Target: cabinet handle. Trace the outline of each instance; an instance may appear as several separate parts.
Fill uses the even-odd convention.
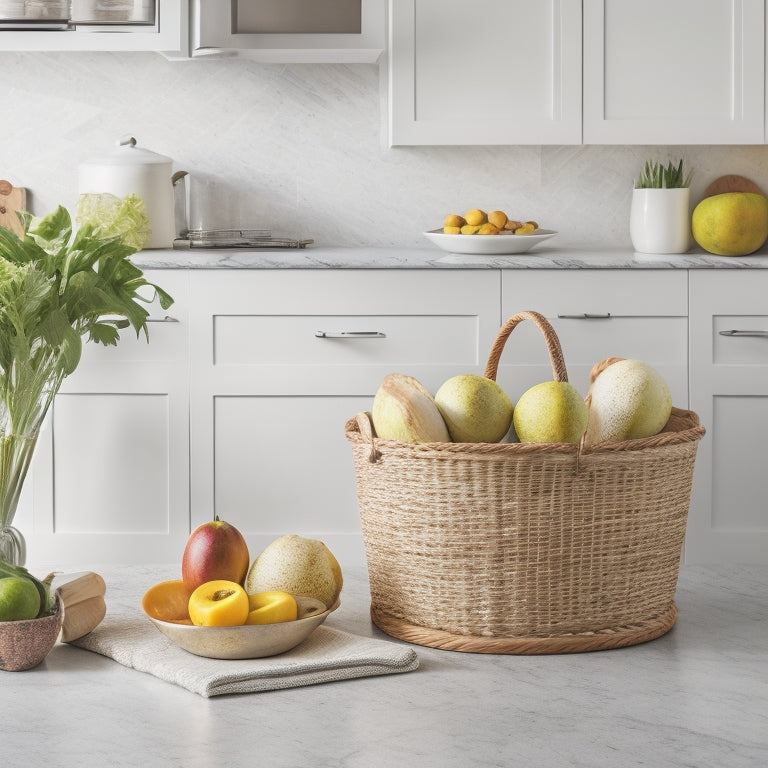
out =
[[[581,314],[558,314],[557,317],[559,319],[608,319],[611,317],[611,313],[583,313]]]
[[[161,323],[178,323],[181,321],[175,317],[168,315],[163,316],[165,317],[148,317],[146,322]]]
[[[768,331],[764,330],[725,330],[719,332],[719,335],[730,337],[768,337]]]
[[[314,335],[318,338],[345,339],[376,338],[386,338],[386,334],[379,331],[341,331],[337,332],[325,331],[316,331]]]

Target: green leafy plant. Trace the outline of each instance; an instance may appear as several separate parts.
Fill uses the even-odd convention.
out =
[[[170,295],[145,279],[142,271],[128,260],[141,247],[127,242],[126,234],[112,231],[109,224],[84,222],[75,233],[69,212],[61,207],[39,219],[26,212],[18,214],[23,226],[22,238],[0,227],[0,527],[10,525],[36,441],[36,432],[64,378],[73,372],[81,359],[83,339],[106,345],[117,345],[120,329],[132,325],[138,336],[143,332],[148,340],[148,305],[157,298],[164,310],[174,302]],[[135,208],[135,200],[126,203],[128,209]]]
[[[690,172],[685,176],[683,170],[683,161],[681,158],[677,167],[670,161],[666,167],[658,162],[651,163],[650,161],[646,161],[642,172],[635,182],[635,188],[686,188],[690,186],[690,182],[692,175]]]

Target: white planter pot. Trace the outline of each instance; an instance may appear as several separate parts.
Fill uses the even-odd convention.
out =
[[[691,246],[691,227],[690,194],[689,188],[659,189],[634,189],[630,217],[630,237],[635,250],[642,253],[661,254],[673,254],[687,252]]]

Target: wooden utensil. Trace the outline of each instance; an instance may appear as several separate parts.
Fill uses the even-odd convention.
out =
[[[70,642],[87,634],[98,626],[106,614],[106,604],[104,598],[106,587],[104,580],[100,575],[93,572],[85,572],[71,575],[58,577],[54,581],[55,593],[63,606],[64,612],[61,633],[61,642]]]
[[[14,187],[8,180],[0,180],[0,226],[9,230],[20,236],[23,234],[23,228],[16,214],[18,211],[22,211],[26,209],[26,189],[19,187]]]
[[[708,186],[704,193],[704,197],[708,197],[719,194],[731,192],[743,192],[754,193],[764,195],[762,189],[753,181],[743,176],[731,174],[719,177]]]

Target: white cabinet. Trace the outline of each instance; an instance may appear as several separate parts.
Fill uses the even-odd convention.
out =
[[[266,62],[333,63],[375,62],[382,53],[385,43],[385,0],[232,0],[226,3],[219,0],[192,0],[191,19],[191,52],[193,56],[218,54],[246,56],[251,59]]]
[[[390,3],[388,67],[389,145],[558,144],[758,144],[765,143],[765,10],[763,0],[653,0],[637,4],[621,0],[551,0],[547,2],[479,0],[470,6],[455,0],[398,0]]]
[[[642,3],[619,0],[583,0],[584,23],[584,144],[758,144],[764,142],[764,0],[646,0]]]
[[[60,31],[0,31],[0,51],[157,51],[172,57],[188,55],[188,0],[157,0],[155,24],[148,26],[122,26],[116,25],[92,26],[79,26],[72,30]]]
[[[189,534],[188,391],[186,275],[184,271],[146,272],[147,279],[166,289],[177,301],[167,312],[153,304],[149,326],[149,343],[130,329],[123,330],[117,348],[85,343],[80,367],[66,380],[54,402],[38,444],[16,524],[26,537],[30,561],[50,563],[60,569],[70,564],[120,562],[165,562],[180,557]]]
[[[697,460],[685,558],[691,562],[768,562],[768,473],[766,469],[766,436],[768,427],[768,272],[761,270],[702,270],[690,272],[690,324],[691,328],[690,373],[691,408],[697,412],[708,432],[700,444]]]
[[[502,312],[504,320],[522,310],[535,310],[544,315],[558,334],[570,381],[585,396],[592,366],[604,358],[614,356],[644,360],[654,365],[666,379],[672,392],[674,406],[688,408],[687,345],[687,273],[682,270],[584,270],[561,271],[540,270],[511,270],[502,272]],[[553,377],[544,339],[534,324],[526,321],[518,326],[509,337],[501,360],[498,379],[514,402],[530,386]]]
[[[383,376],[396,371],[416,376],[433,393],[444,380],[462,371],[482,373],[486,355],[499,327],[499,275],[498,271],[333,270],[215,271],[192,273],[191,294],[195,312],[190,331],[195,341],[191,349],[191,505],[193,527],[216,514],[240,528],[255,552],[285,532],[323,539],[342,561],[362,561],[362,545],[351,451],[344,437],[344,423],[358,412],[369,410]]]
[[[398,0],[390,3],[388,65],[389,145],[512,144],[576,144],[581,142],[581,2],[577,0],[510,0],[502,4],[496,0],[477,0],[470,4],[456,0]]]

